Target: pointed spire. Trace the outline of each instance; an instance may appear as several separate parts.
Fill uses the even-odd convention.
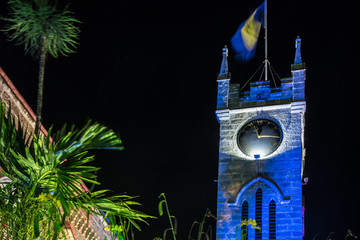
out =
[[[294,64],[291,65],[291,70],[294,70],[305,69],[305,63],[302,62],[301,51],[301,39],[298,35],[295,42],[295,53]]]
[[[296,48],[295,54],[294,65],[301,64],[302,64],[301,51],[301,39],[298,35],[295,42],[295,50]]]
[[[222,79],[229,79],[230,77],[230,75],[228,71],[228,62],[227,58],[228,56],[228,49],[226,44],[223,49],[223,53],[222,54],[223,56],[221,65],[220,72],[217,79],[219,80]]]

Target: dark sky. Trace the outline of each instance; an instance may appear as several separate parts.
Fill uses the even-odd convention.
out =
[[[70,8],[82,22],[80,40],[76,54],[49,60],[46,67],[43,120],[47,129],[53,123],[57,129],[65,122],[81,125],[89,118],[107,125],[119,133],[126,149],[121,152],[110,152],[98,151],[96,165],[103,166],[99,173],[103,188],[109,188],[116,192],[139,196],[138,201],[143,204],[138,210],[157,216],[157,196],[164,191],[168,199],[171,213],[177,217],[179,225],[178,239],[186,239],[193,220],[201,220],[206,209],[216,212],[217,172],[219,127],[215,115],[217,87],[216,78],[220,68],[222,47],[227,44],[237,28],[262,1],[207,1],[203,3],[192,1],[141,2],[135,1],[88,1],[73,1]],[[305,137],[306,153],[306,166],[305,173],[310,182],[304,188],[306,199],[306,239],[311,239],[319,232],[319,239],[325,239],[331,231],[335,232],[335,239],[343,239],[347,228],[360,235],[359,216],[359,174],[357,169],[360,131],[357,73],[358,49],[357,23],[353,1],[268,1],[269,47],[270,63],[281,77],[291,77],[290,66],[294,57],[294,43],[297,35],[302,36],[302,55],[307,71],[306,87],[307,105]],[[35,110],[38,64],[29,56],[25,56],[22,47],[6,41],[4,35],[0,35],[0,65],[33,109]],[[246,64],[236,62],[230,49],[229,62],[232,77],[231,82],[244,84],[261,63],[264,57],[261,34],[255,59]],[[157,220],[150,220],[150,226],[142,225],[142,232],[135,235],[137,239],[151,239],[156,236],[162,236],[162,230],[168,227],[168,221],[163,217]],[[6,14],[5,0],[0,2],[0,15]]]

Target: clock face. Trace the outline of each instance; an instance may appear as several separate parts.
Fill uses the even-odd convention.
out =
[[[273,121],[266,119],[258,119],[249,122],[242,127],[238,133],[237,139],[238,145],[241,151],[246,155],[250,157],[254,157],[256,159],[266,157],[272,153],[278,148],[281,143],[282,139],[282,132],[280,126]]]

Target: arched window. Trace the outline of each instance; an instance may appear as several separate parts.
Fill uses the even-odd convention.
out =
[[[276,239],[276,204],[274,200],[272,200],[269,205],[269,239]]]
[[[246,201],[244,201],[242,205],[241,212],[241,219],[244,220],[248,220],[249,216],[248,202]],[[246,235],[244,239],[244,240],[248,240],[248,233],[247,235],[248,227],[246,226],[242,226],[241,229],[244,234],[246,231]]]
[[[262,191],[259,187],[256,192],[255,205],[255,218],[257,225],[257,226],[262,227]],[[262,234],[261,229],[256,229],[255,232],[255,239],[257,240],[261,240],[262,238]]]

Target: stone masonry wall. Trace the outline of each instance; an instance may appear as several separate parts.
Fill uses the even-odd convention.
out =
[[[218,188],[218,205],[217,240],[236,239],[236,229],[242,221],[242,205],[246,201],[248,208],[244,208],[244,215],[251,219],[255,219],[256,193],[261,188],[262,203],[260,208],[260,196],[258,200],[258,214],[262,210],[261,240],[269,240],[269,202],[275,203],[276,213],[271,212],[272,221],[275,215],[276,237],[272,231],[272,239],[282,239],[300,240],[303,236],[302,169],[305,161],[304,134],[304,115],[306,110],[305,93],[305,65],[302,61],[301,54],[301,40],[298,36],[295,42],[296,48],[294,64],[291,65],[292,78],[281,78],[281,86],[272,88],[268,79],[250,82],[250,91],[241,91],[245,87],[231,82],[227,66],[227,49],[223,50],[223,56],[220,73],[218,77],[218,102],[216,115],[220,125]],[[269,155],[261,158],[249,157],[242,153],[237,144],[237,134],[243,125],[253,120],[262,118],[271,120],[280,125],[283,135],[282,142],[276,151]],[[255,230],[250,228],[248,236],[249,240],[255,239]]]
[[[230,110],[228,116],[220,118],[220,128],[218,200],[218,216],[217,239],[224,240],[228,237],[234,237],[234,230],[241,221],[241,205],[246,200],[249,205],[249,218],[255,219],[255,192],[259,186],[263,191],[263,214],[262,239],[268,239],[268,204],[273,199],[276,203],[277,218],[276,221],[276,239],[302,239],[302,196],[301,173],[302,152],[301,120],[302,116],[301,111],[294,111],[292,104],[277,106],[260,107],[249,110]],[[274,153],[264,160],[255,161],[244,155],[237,146],[237,132],[244,124],[257,118],[265,118],[270,119],[276,122],[282,127],[283,133],[283,140],[281,145]],[[249,232],[249,239],[254,239],[254,230]]]

